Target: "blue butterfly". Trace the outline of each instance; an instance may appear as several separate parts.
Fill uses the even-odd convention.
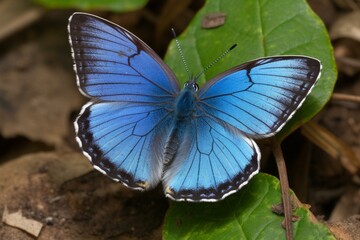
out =
[[[162,182],[166,196],[176,201],[218,201],[235,192],[247,184],[250,179],[259,172],[260,151],[254,140],[272,136],[280,130],[302,104],[320,76],[321,64],[317,59],[301,56],[282,56],[262,58],[245,63],[222,73],[206,83],[199,89],[195,79],[189,79],[181,90],[175,75],[153,50],[133,34],[121,27],[104,19],[89,14],[75,13],[70,17],[68,27],[78,87],[82,94],[91,100],[84,106],[75,122],[76,138],[84,154],[100,172],[132,189],[145,190],[153,188]]]

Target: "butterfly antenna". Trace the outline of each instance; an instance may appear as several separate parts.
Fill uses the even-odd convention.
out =
[[[188,79],[190,79],[190,73],[186,62],[184,56],[179,42],[177,38],[176,32],[175,32],[174,28],[171,28],[172,32],[173,35],[178,49],[180,55],[186,71],[188,75]]]
[[[219,56],[211,63],[206,67],[205,67],[203,71],[195,77],[195,81],[203,74],[218,62],[224,57],[232,50],[238,45],[236,44],[233,45]]]

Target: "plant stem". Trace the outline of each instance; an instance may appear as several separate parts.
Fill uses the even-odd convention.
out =
[[[286,167],[285,162],[281,148],[280,143],[276,139],[272,139],[272,146],[273,154],[274,154],[277,165],[280,180],[282,196],[282,200],[284,212],[285,219],[286,239],[288,240],[292,240],[293,238],[292,217],[292,209],[290,200],[289,187],[289,186]]]

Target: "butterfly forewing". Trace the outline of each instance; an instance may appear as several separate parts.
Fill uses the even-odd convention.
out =
[[[301,105],[309,93],[320,76],[321,66],[320,62],[313,58],[298,56],[281,56],[258,59],[244,64],[229,70],[223,73],[206,83],[200,91],[199,96],[200,100],[198,106],[211,116],[232,125],[240,130],[245,134],[255,138],[262,138],[271,136],[279,131]]]
[[[77,75],[79,88],[86,96],[107,101],[142,102],[163,102],[175,98],[179,91],[179,86],[175,77],[171,71],[154,52],[144,43],[134,35],[119,26],[98,17],[88,14],[74,13],[69,20],[69,33],[75,65],[74,66]]]

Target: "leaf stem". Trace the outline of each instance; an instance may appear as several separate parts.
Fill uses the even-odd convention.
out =
[[[289,186],[286,167],[285,162],[279,141],[275,139],[272,139],[272,148],[274,156],[276,161],[279,174],[282,196],[282,200],[285,218],[286,239],[288,240],[292,240],[293,238],[292,217],[292,209],[290,200],[289,187]]]

